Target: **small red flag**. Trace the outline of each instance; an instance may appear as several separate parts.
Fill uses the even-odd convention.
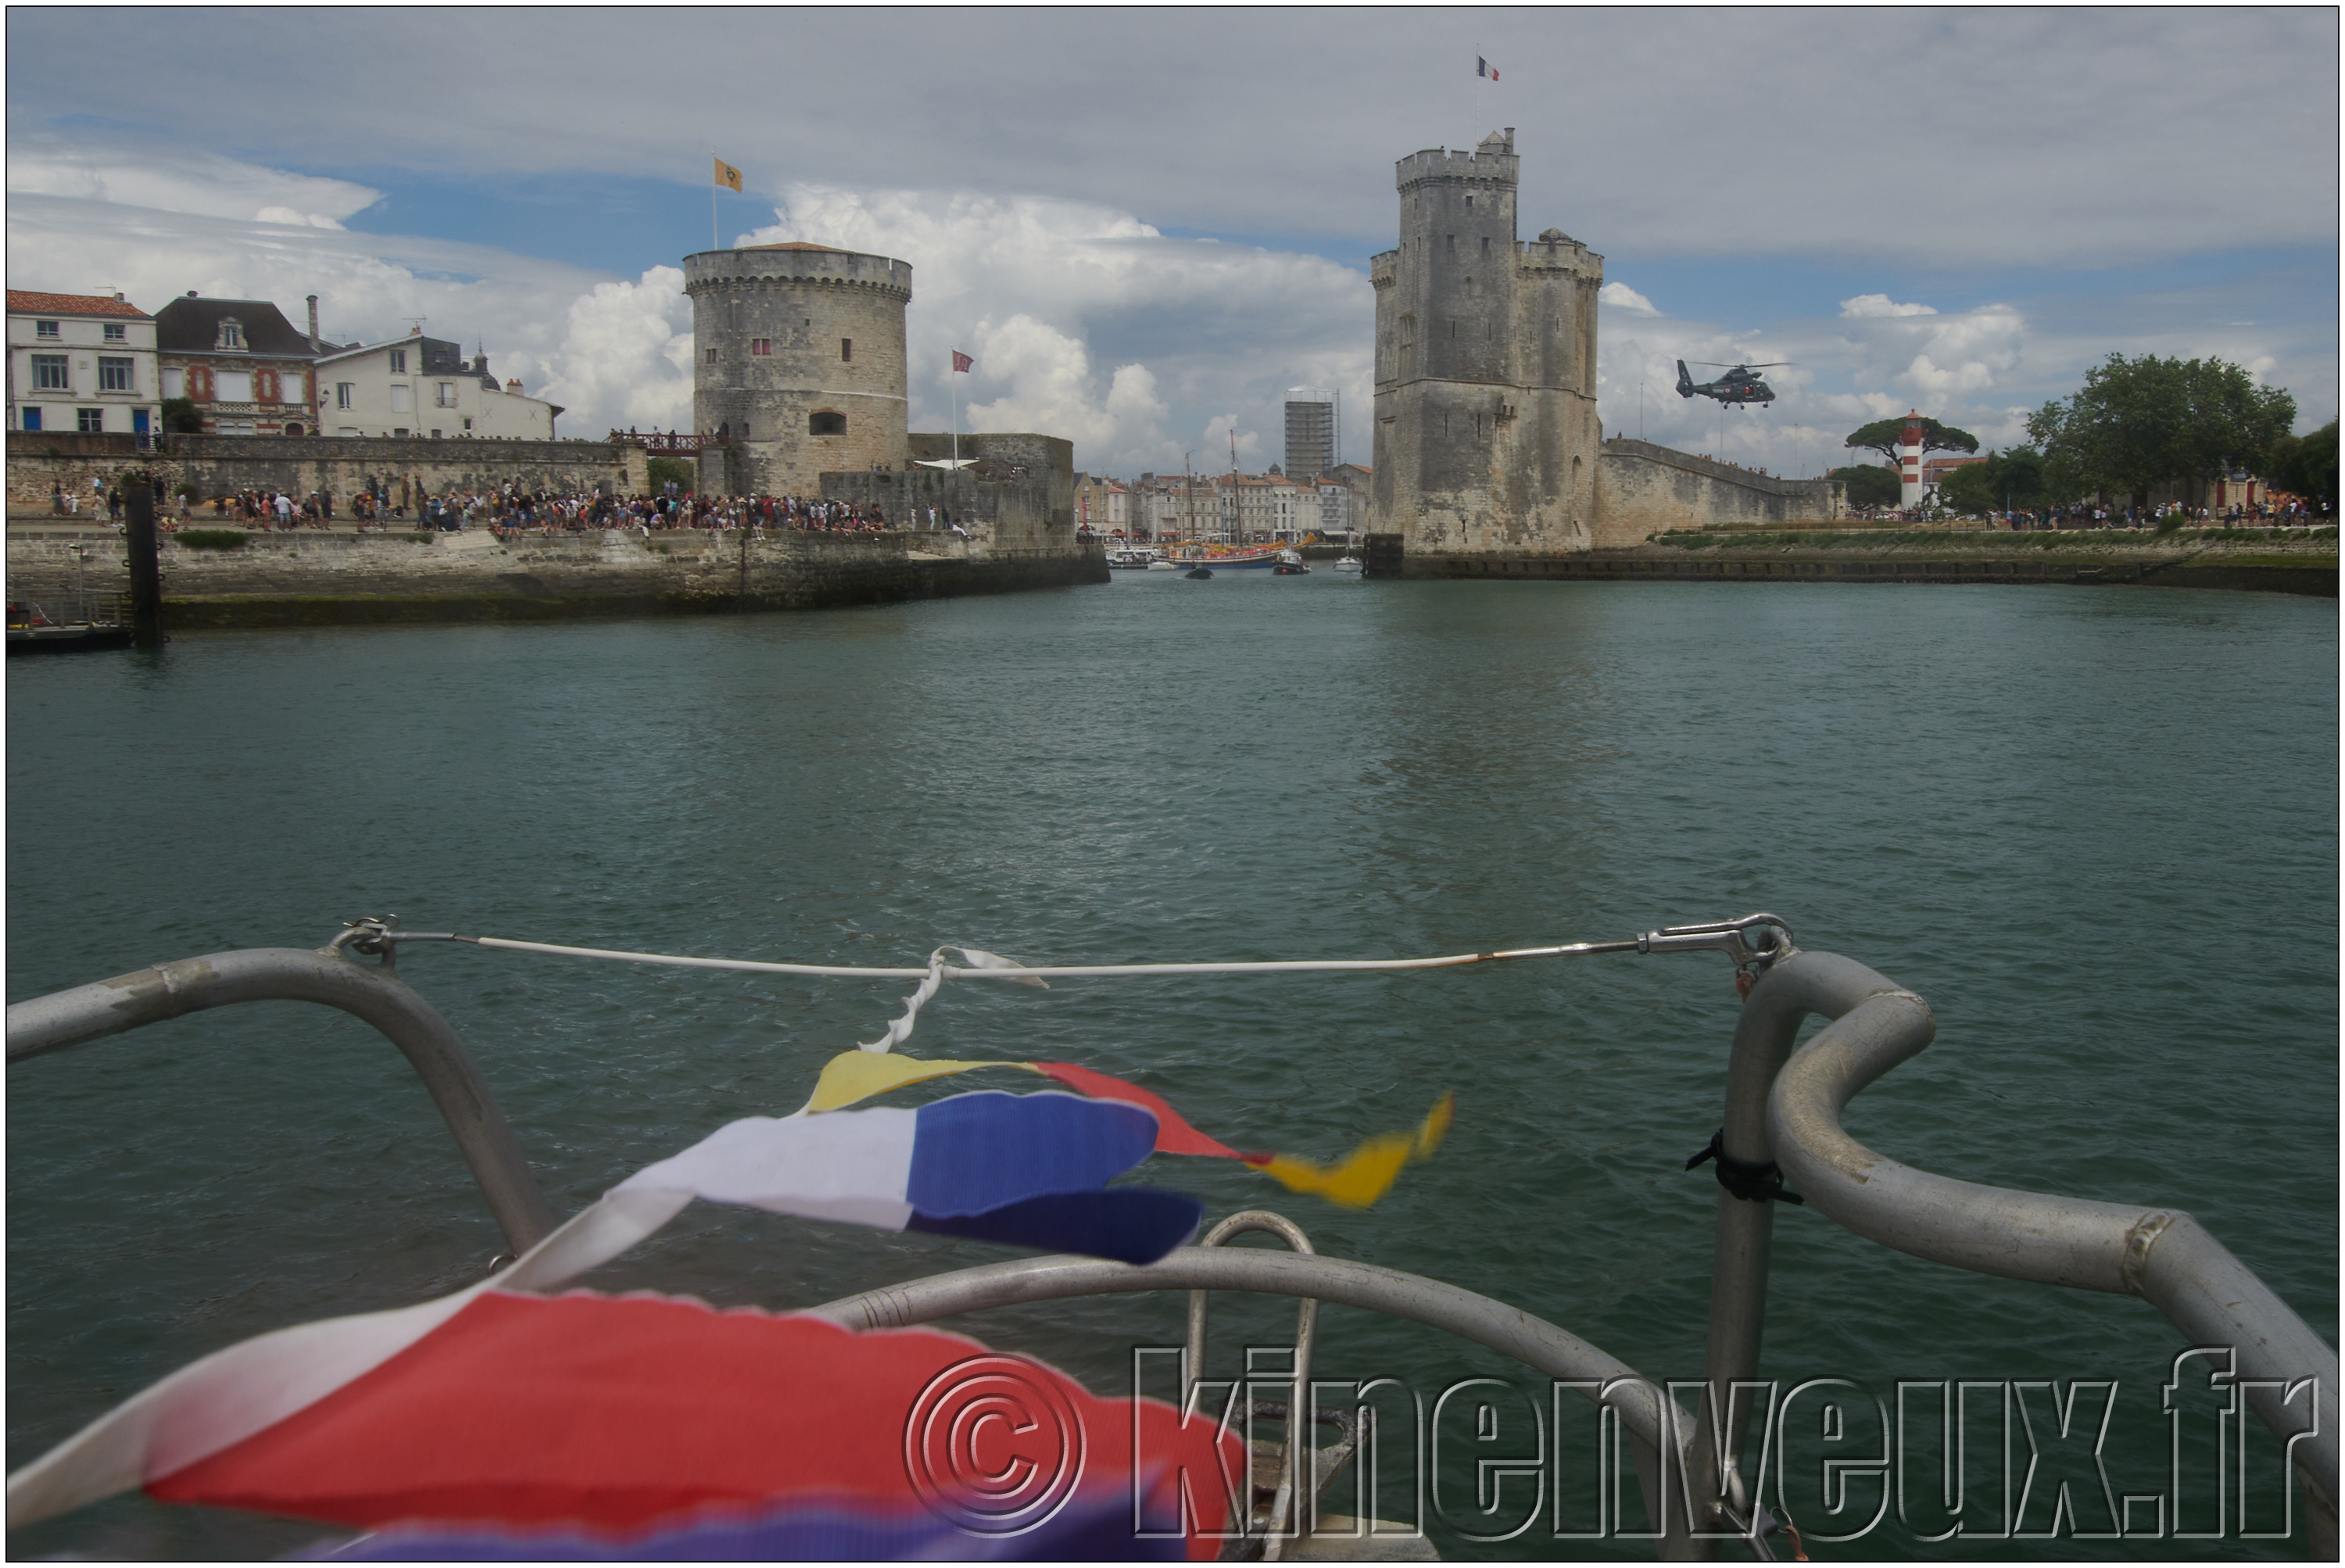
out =
[[[970,371],[974,362],[972,357],[954,349],[951,352],[952,370],[956,372],[966,372]]]

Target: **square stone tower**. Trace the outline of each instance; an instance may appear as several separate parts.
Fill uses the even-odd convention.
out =
[[[1586,550],[1591,546],[1596,508],[1595,468],[1600,439],[1596,401],[1597,294],[1602,284],[1602,258],[1553,228],[1528,243],[1517,240],[1518,163],[1511,127],[1486,137],[1473,153],[1429,148],[1397,161],[1401,243],[1370,262],[1376,303],[1372,512],[1380,531],[1401,535],[1407,555]]]

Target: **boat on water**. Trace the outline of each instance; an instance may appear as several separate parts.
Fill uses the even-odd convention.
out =
[[[1335,572],[1355,574],[1362,572],[1364,564],[1357,558],[1348,554],[1332,565]]]
[[[1152,568],[1161,557],[1161,552],[1152,547],[1142,546],[1124,546],[1107,552],[1106,564],[1111,570],[1144,570]]]
[[[645,1492],[624,1522],[655,1556],[973,1556],[1006,1522],[962,1505],[1030,1464],[1040,1481],[1013,1497],[1023,1527],[1109,1532],[1030,1537],[1033,1556],[1099,1556],[1134,1544],[1146,1446],[1199,1507],[1172,1523],[1193,1554],[1255,1555],[1308,1561],[1431,1554],[1421,1527],[1330,1515],[1316,1506],[1339,1471],[1376,1450],[1359,1415],[1311,1381],[1320,1300],[1437,1329],[1522,1363],[1552,1387],[1603,1410],[1622,1502],[1635,1481],[1660,1557],[1703,1557],[1733,1542],[1763,1561],[1800,1543],[1766,1471],[1767,1411],[1755,1411],[1775,1206],[1785,1202],[1924,1262],[2009,1280],[2144,1298],[2194,1347],[2219,1347],[2232,1415],[2268,1427],[2306,1490],[2314,1557],[2336,1555],[2339,1354],[2201,1224],[2179,1209],[2026,1192],[1934,1175],[1864,1146],[1842,1124],[1853,1098],[1932,1044],[1937,1025],[1924,999],[1848,957],[1798,948],[1782,917],[1761,913],[1605,940],[1408,958],[1038,966],[969,948],[938,948],[923,966],[879,968],[698,957],[400,930],[388,919],[358,919],[320,950],[246,949],[181,960],[9,1006],[11,1064],[209,1008],[274,999],[322,1003],[361,1018],[400,1048],[439,1108],[508,1247],[480,1282],[452,1295],[244,1340],[169,1376],[8,1477],[12,1530],[138,1488],[167,1502],[227,1505],[382,1534],[322,1543],[379,1557],[582,1556],[615,1489]],[[1727,958],[1741,998],[1724,1058],[1722,1126],[1687,1168],[1710,1164],[1719,1186],[1703,1379],[1659,1382],[1528,1308],[1436,1279],[1318,1253],[1292,1218],[1253,1207],[1227,1215],[1188,1246],[1203,1206],[1157,1189],[1100,1185],[1124,1166],[1057,1175],[1051,1118],[1074,1117],[1068,1149],[1140,1136],[1117,1160],[1152,1153],[1234,1158],[1294,1191],[1338,1195],[1347,1173],[1219,1145],[1153,1093],[1079,1064],[923,1060],[902,1054],[920,1007],[951,984],[1178,976],[1376,973],[1673,953]],[[513,955],[919,985],[880,1040],[826,1064],[802,1115],[748,1117],[623,1180],[561,1223],[487,1084],[449,1022],[408,983],[433,943]],[[680,1298],[564,1290],[571,1279],[645,1239],[695,1198],[884,1229],[925,1230],[1058,1255],[1014,1257],[813,1302],[719,1313]],[[1109,1400],[1044,1363],[917,1330],[986,1309],[1164,1290],[1190,1292],[1187,1341],[1170,1391],[1200,1422],[1152,1398]],[[1205,1324],[1212,1292],[1296,1298],[1296,1340],[1268,1373],[1209,1379]],[[852,1364],[855,1399],[776,1434],[784,1460],[736,1462],[730,1436],[779,1377]],[[1004,1397],[1045,1412],[962,1475],[910,1434],[978,1414]],[[984,1069],[1025,1070],[1055,1080],[1042,1094],[953,1095],[912,1112],[848,1108],[905,1084]],[[1042,1180],[1048,1200],[955,1209],[925,1186],[953,1163],[929,1126],[977,1151],[974,1180]],[[1047,1438],[1088,1432],[1109,1490],[1083,1494],[1020,1445]],[[857,1552],[822,1551],[844,1481],[888,1501],[915,1540],[851,1519]],[[727,1506],[761,1510],[706,1538],[709,1455],[726,1465]],[[594,1365],[637,1367],[651,1403],[576,1375]],[[1447,1100],[1403,1146],[1406,1164],[1436,1158]],[[943,1372],[982,1367],[965,1408],[934,1403]],[[969,1129],[1008,1116],[1020,1142],[972,1143]],[[1177,1234],[1133,1247],[1122,1238],[1169,1218]],[[1269,1233],[1289,1250],[1226,1247],[1246,1231]]]
[[[120,595],[82,595],[73,613],[56,613],[40,603],[10,601],[6,607],[5,638],[8,655],[59,653],[125,648],[132,645],[134,629],[121,619]]]
[[[1145,569],[1152,572],[1174,572],[1181,569],[1172,560],[1160,558],[1148,562]]]

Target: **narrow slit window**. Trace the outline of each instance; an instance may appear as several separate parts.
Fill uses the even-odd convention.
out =
[[[852,361],[852,340],[842,338],[841,342],[841,361]]]

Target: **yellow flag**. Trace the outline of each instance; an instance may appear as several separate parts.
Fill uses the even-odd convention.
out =
[[[1281,1155],[1256,1165],[1256,1168],[1294,1191],[1317,1194],[1340,1206],[1360,1209],[1370,1206],[1387,1191],[1405,1165],[1426,1159],[1437,1150],[1454,1118],[1454,1094],[1445,1094],[1414,1134],[1397,1133],[1370,1139],[1337,1166],[1325,1169],[1306,1159]]]
[[[985,1067],[1017,1067],[1033,1071],[1029,1064],[1005,1061],[961,1061],[911,1058],[896,1054],[853,1051],[836,1055],[825,1066],[805,1111],[819,1113],[835,1110],[904,1084]]]
[[[715,159],[714,180],[715,185],[727,187],[737,193],[743,190],[742,177],[739,170],[719,159]]]

